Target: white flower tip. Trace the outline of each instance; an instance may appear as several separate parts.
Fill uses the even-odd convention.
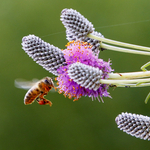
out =
[[[58,75],[57,69],[61,66],[65,65],[66,64],[66,60],[65,60],[63,52],[59,48],[49,44],[50,43],[45,42],[40,38],[34,35],[27,35],[29,36],[24,36],[22,39],[22,48],[29,56],[30,57],[45,69],[54,74],[54,75]]]
[[[71,79],[75,82],[83,87],[87,88],[87,89],[96,91],[100,86],[100,80],[102,73],[102,71],[97,68],[95,68],[91,66],[86,65],[79,62],[75,62],[77,63],[74,63],[69,67],[68,74]]]
[[[67,11],[69,9],[66,8],[61,11],[61,15]]]
[[[116,122],[118,126],[118,129],[119,127],[121,131],[122,130],[128,134],[132,136],[136,136],[134,137],[146,140],[150,140],[150,118],[147,116],[146,116],[135,114],[128,113],[126,112],[127,113],[122,113],[118,115],[115,119]]]

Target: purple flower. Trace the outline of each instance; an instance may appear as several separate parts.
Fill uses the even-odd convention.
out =
[[[92,47],[85,42],[77,41],[76,42],[72,41],[67,44],[67,49],[63,50],[64,55],[66,62],[67,66],[62,66],[57,69],[59,76],[57,77],[58,83],[59,93],[64,93],[64,95],[69,97],[70,98],[76,98],[73,100],[77,100],[82,96],[90,96],[88,97],[96,98],[100,101],[98,97],[99,95],[102,101],[102,96],[106,97],[110,97],[109,93],[107,92],[108,86],[109,85],[104,84],[100,84],[100,79],[107,79],[110,72],[113,71],[110,66],[110,61],[106,62],[94,55],[94,54],[91,49]]]
[[[100,83],[100,79],[107,79],[110,72],[113,71],[110,66],[111,65],[110,61],[106,62],[101,59],[97,58],[99,57],[93,53],[92,49],[93,45],[91,45],[86,42],[80,41],[75,41],[77,42],[72,41],[67,44],[67,49],[63,50],[63,51],[56,47],[45,42],[41,39],[39,37],[32,35],[28,35],[30,36],[25,36],[22,41],[23,50],[37,63],[50,72],[57,76],[59,93],[64,93],[64,95],[69,97],[70,98],[75,98],[75,100],[77,100],[82,96],[90,96],[88,97],[96,98],[100,101],[98,97],[99,97],[100,95],[101,101],[103,96],[106,97],[110,97],[109,93],[107,91],[109,84],[102,84]]]

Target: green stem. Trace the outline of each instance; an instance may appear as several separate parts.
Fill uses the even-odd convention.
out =
[[[117,51],[122,52],[129,53],[142,55],[146,55],[150,56],[150,52],[141,51],[137,50],[128,49],[126,48],[122,48],[114,46],[113,46],[106,44],[105,44],[101,42],[101,48],[103,48],[109,50]]]
[[[110,73],[108,74],[109,76],[108,80],[109,79],[126,79],[139,78],[150,77],[150,71],[139,71],[141,72],[136,72],[122,73]]]
[[[115,86],[120,87],[145,87],[150,86],[150,83],[143,83],[139,85],[135,84],[118,84]]]
[[[136,83],[137,84],[137,83],[141,83],[141,84],[146,82],[150,82],[150,78],[146,78],[146,79],[126,79],[126,80],[109,80],[109,79],[100,79],[100,82],[101,84],[113,84],[113,85],[117,85],[117,84],[130,84],[130,83]],[[140,85],[140,84],[139,84]]]
[[[150,51],[150,48],[148,47],[141,46],[127,43],[117,41],[109,39],[103,37],[99,37],[94,35],[91,33],[87,35],[88,37],[93,39],[98,40],[102,42],[105,42],[111,44],[120,46],[125,47],[136,49],[147,51]]]

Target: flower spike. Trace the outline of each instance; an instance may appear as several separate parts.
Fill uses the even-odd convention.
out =
[[[116,118],[115,120],[118,126],[118,129],[119,127],[121,131],[122,130],[128,134],[132,136],[136,136],[134,137],[146,140],[150,140],[150,117],[141,115],[128,113],[127,112],[125,113],[119,114]]]
[[[73,33],[77,38],[79,40],[83,41],[88,34],[93,32],[94,30],[92,23],[88,21],[85,17],[75,10],[71,9],[63,9],[61,13],[61,19],[60,19],[66,28],[68,32]]]
[[[90,22],[83,16],[78,12],[76,10],[70,9],[63,9],[61,13],[61,20],[66,29],[66,34],[68,42],[69,41],[75,41],[80,40],[86,42],[88,42],[91,46],[92,44],[92,51],[96,54],[100,53],[99,52],[100,44],[99,40],[97,40],[87,37],[88,34],[91,33],[96,36],[104,38],[102,37],[104,37],[101,33],[95,32],[92,23]]]
[[[90,43],[92,46],[93,44],[93,49],[92,51],[97,54],[99,53],[97,52],[99,49],[99,48],[103,50],[104,49],[117,51],[121,52],[137,54],[144,55],[150,55],[150,52],[141,52],[144,50],[145,51],[150,51],[150,48],[148,47],[140,46],[132,44],[126,43],[121,42],[105,38],[104,37],[101,33],[99,33],[95,32],[92,23],[88,21],[85,17],[75,10],[71,9],[63,9],[61,13],[61,20],[66,29],[66,34],[68,41],[76,40],[74,41],[79,40]],[[117,45],[122,47],[126,47],[133,48],[133,49],[122,48],[115,46],[110,46],[113,45]],[[108,43],[112,45],[110,45],[102,43],[103,42]],[[97,45],[99,44],[94,44],[99,42],[101,44]],[[142,51],[140,51],[141,49]]]
[[[50,43],[45,42],[40,38],[34,35],[29,35],[22,38],[22,49],[37,63],[47,70],[55,75],[58,75],[57,69],[61,66],[65,65],[66,64],[63,52],[58,48],[54,46],[49,44]]]
[[[100,86],[100,79],[102,75],[102,71],[97,68],[83,64],[79,62],[75,62],[77,63],[74,63],[69,67],[68,72],[69,77],[75,82],[83,87],[87,88],[91,90],[92,88],[95,92]]]

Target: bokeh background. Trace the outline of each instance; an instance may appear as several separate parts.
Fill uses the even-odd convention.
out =
[[[92,22],[97,31],[101,32],[105,37],[116,40],[146,46],[150,46],[150,8],[150,0],[127,0],[123,1],[117,0],[44,0],[0,0],[0,148],[12,150],[39,150],[43,149],[69,150],[84,149],[88,150],[99,149],[120,149],[124,150],[129,149],[133,149],[140,150],[144,148],[146,150],[150,148],[150,142],[138,139],[127,134],[119,130],[115,122],[115,117],[122,112],[130,112],[150,116],[150,102],[146,105],[144,100],[149,91],[149,87],[143,88],[123,88],[109,89],[112,99],[108,98],[104,98],[104,104],[97,101],[93,101],[87,97],[82,97],[79,101],[75,102],[55,92],[50,92],[46,97],[53,102],[53,106],[39,106],[36,102],[28,106],[24,106],[23,99],[26,91],[22,89],[17,89],[14,85],[14,80],[20,78],[30,80],[34,78],[40,79],[46,76],[53,76],[27,56],[21,47],[21,41],[22,37],[30,34],[34,34],[40,37],[44,40],[62,49],[64,49],[67,42],[65,34],[65,29],[60,20],[60,14],[63,8],[72,8],[77,10]],[[117,72],[123,72],[140,71],[140,67],[144,64],[149,61],[149,57],[110,51],[104,51],[100,53],[100,57],[106,61],[110,58],[112,61],[112,67]]]

